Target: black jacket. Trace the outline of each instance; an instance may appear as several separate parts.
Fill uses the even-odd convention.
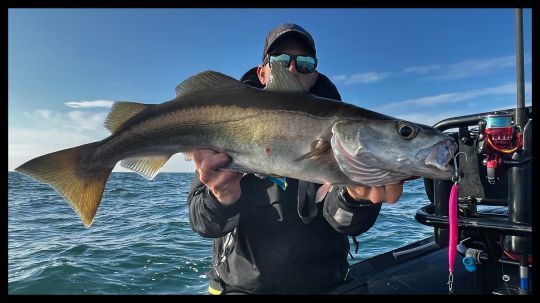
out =
[[[195,172],[190,193],[188,198],[191,228],[204,237],[214,238],[212,268],[207,274],[209,278],[229,288],[248,293],[276,293],[280,294],[295,293],[314,293],[343,281],[348,269],[347,257],[349,249],[348,235],[355,236],[367,231],[375,222],[382,205],[368,202],[361,203],[346,201],[338,195],[339,188],[335,189],[326,196],[325,201],[314,205],[314,192],[320,185],[292,179],[287,179],[288,185],[286,190],[281,189],[268,179],[262,179],[254,175],[246,175],[241,181],[242,195],[237,203],[225,207],[215,200],[206,187],[200,182],[198,173]],[[326,76],[319,74],[318,80],[310,92],[322,97],[342,100],[336,88]],[[255,87],[263,88],[256,75],[256,68],[252,68],[240,80]],[[311,217],[307,214],[310,207],[318,210]],[[304,207],[298,207],[299,202],[306,200]]]

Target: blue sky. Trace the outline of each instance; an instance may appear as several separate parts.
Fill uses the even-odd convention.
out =
[[[516,105],[515,64],[515,9],[9,9],[8,24],[8,170],[12,170],[31,158],[62,149],[103,139],[110,134],[102,125],[113,101],[134,101],[148,103],[160,103],[175,98],[175,86],[190,76],[205,70],[215,70],[237,78],[250,68],[260,63],[265,36],[271,28],[285,22],[294,22],[308,29],[315,39],[319,61],[318,70],[332,79],[346,102],[390,115],[430,125],[449,117],[512,107]],[[524,31],[526,102],[531,105],[531,9],[524,9]],[[194,164],[177,154],[166,165],[162,171],[194,171]],[[116,171],[126,171],[117,165]]]

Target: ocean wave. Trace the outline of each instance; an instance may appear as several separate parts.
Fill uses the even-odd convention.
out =
[[[51,187],[39,183],[19,173],[8,173],[8,294],[201,294],[207,292],[207,282],[204,273],[211,268],[212,239],[203,238],[191,229],[186,199],[191,185],[192,174],[160,174],[151,182],[133,173],[113,173],[108,182],[101,205],[91,227],[85,228],[79,218],[64,200]],[[423,191],[423,180],[415,180],[405,183],[404,193],[399,202],[391,205],[384,204],[377,222],[369,231],[359,236],[360,249],[358,254],[354,254],[354,245],[350,246],[355,259],[351,263],[397,248],[430,235],[433,230],[413,220],[416,209],[429,203]]]

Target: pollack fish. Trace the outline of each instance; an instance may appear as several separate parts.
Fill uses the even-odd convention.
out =
[[[233,160],[223,169],[266,176],[281,176],[325,184],[326,188],[332,185],[353,185],[376,186],[401,182],[413,176],[437,179],[451,179],[452,169],[449,163],[458,147],[453,138],[432,127],[395,118],[358,107],[344,102],[318,97],[304,91],[294,75],[277,63],[272,69],[269,83],[265,89],[254,88],[226,75],[213,71],[203,72],[189,78],[177,86],[175,99],[159,104],[147,104],[128,102],[115,102],[103,125],[113,133],[103,140],[47,154],[33,159],[15,169],[20,172],[52,186],[69,204],[80,217],[85,226],[91,226],[101,201],[105,186],[112,170],[118,162],[148,179],[153,179],[170,157],[179,152],[188,154],[195,149],[211,149],[229,154]]]

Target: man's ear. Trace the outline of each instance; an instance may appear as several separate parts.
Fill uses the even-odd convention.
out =
[[[264,67],[264,65],[259,65],[257,68],[257,73],[259,80],[260,81],[262,85],[266,85],[266,77],[267,79],[266,71]]]

